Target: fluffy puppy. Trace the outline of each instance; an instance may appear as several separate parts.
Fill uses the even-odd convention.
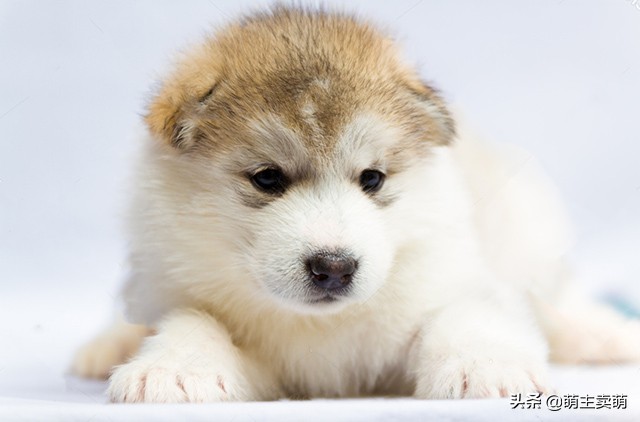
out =
[[[151,102],[146,120],[149,130],[138,173],[130,227],[132,271],[124,292],[128,318],[156,330],[137,349],[149,329],[120,323],[80,351],[74,368],[78,374],[103,376],[117,365],[110,378],[109,395],[114,402],[210,402],[224,400],[270,400],[285,397],[346,397],[379,394],[437,398],[493,397],[547,390],[548,337],[553,358],[569,361],[639,358],[638,329],[595,305],[573,299],[565,287],[570,279],[563,257],[569,242],[563,214],[554,194],[525,153],[498,149],[475,140],[458,127],[439,95],[401,58],[391,38],[368,23],[344,14],[281,7],[234,21],[185,55]]]

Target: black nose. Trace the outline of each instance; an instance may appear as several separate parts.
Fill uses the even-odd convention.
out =
[[[358,265],[357,261],[353,258],[345,254],[323,253],[319,253],[314,255],[307,260],[307,264],[314,284],[319,287],[324,289],[331,290],[342,288],[346,286],[350,283]]]

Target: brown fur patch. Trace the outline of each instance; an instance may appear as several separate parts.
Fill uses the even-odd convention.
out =
[[[270,12],[252,15],[227,26],[185,56],[150,105],[146,121],[153,133],[180,150],[207,154],[230,152],[241,141],[249,149],[266,140],[253,136],[251,124],[255,119],[273,115],[282,121],[282,125],[296,134],[313,156],[326,157],[333,149],[342,129],[357,113],[365,112],[381,116],[397,125],[405,134],[400,150],[419,152],[429,145],[443,145],[452,141],[453,124],[442,101],[432,89],[421,82],[416,72],[400,59],[393,41],[372,26],[347,15],[294,8],[277,7]]]

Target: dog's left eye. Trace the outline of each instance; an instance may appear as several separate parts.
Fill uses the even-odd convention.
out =
[[[374,193],[381,189],[385,178],[385,174],[379,171],[375,170],[368,169],[363,171],[360,176],[360,184],[364,192],[369,193]]]
[[[281,170],[273,168],[269,168],[258,172],[251,177],[251,181],[255,187],[264,192],[271,194],[283,194],[287,186],[287,179]]]

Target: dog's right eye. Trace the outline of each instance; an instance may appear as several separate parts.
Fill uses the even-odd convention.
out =
[[[364,192],[369,193],[374,193],[381,189],[385,179],[385,174],[377,170],[367,169],[362,172],[360,176],[360,184]]]
[[[277,195],[284,193],[288,183],[287,179],[281,170],[273,168],[269,168],[260,171],[251,176],[251,181],[256,188],[266,193]]]

